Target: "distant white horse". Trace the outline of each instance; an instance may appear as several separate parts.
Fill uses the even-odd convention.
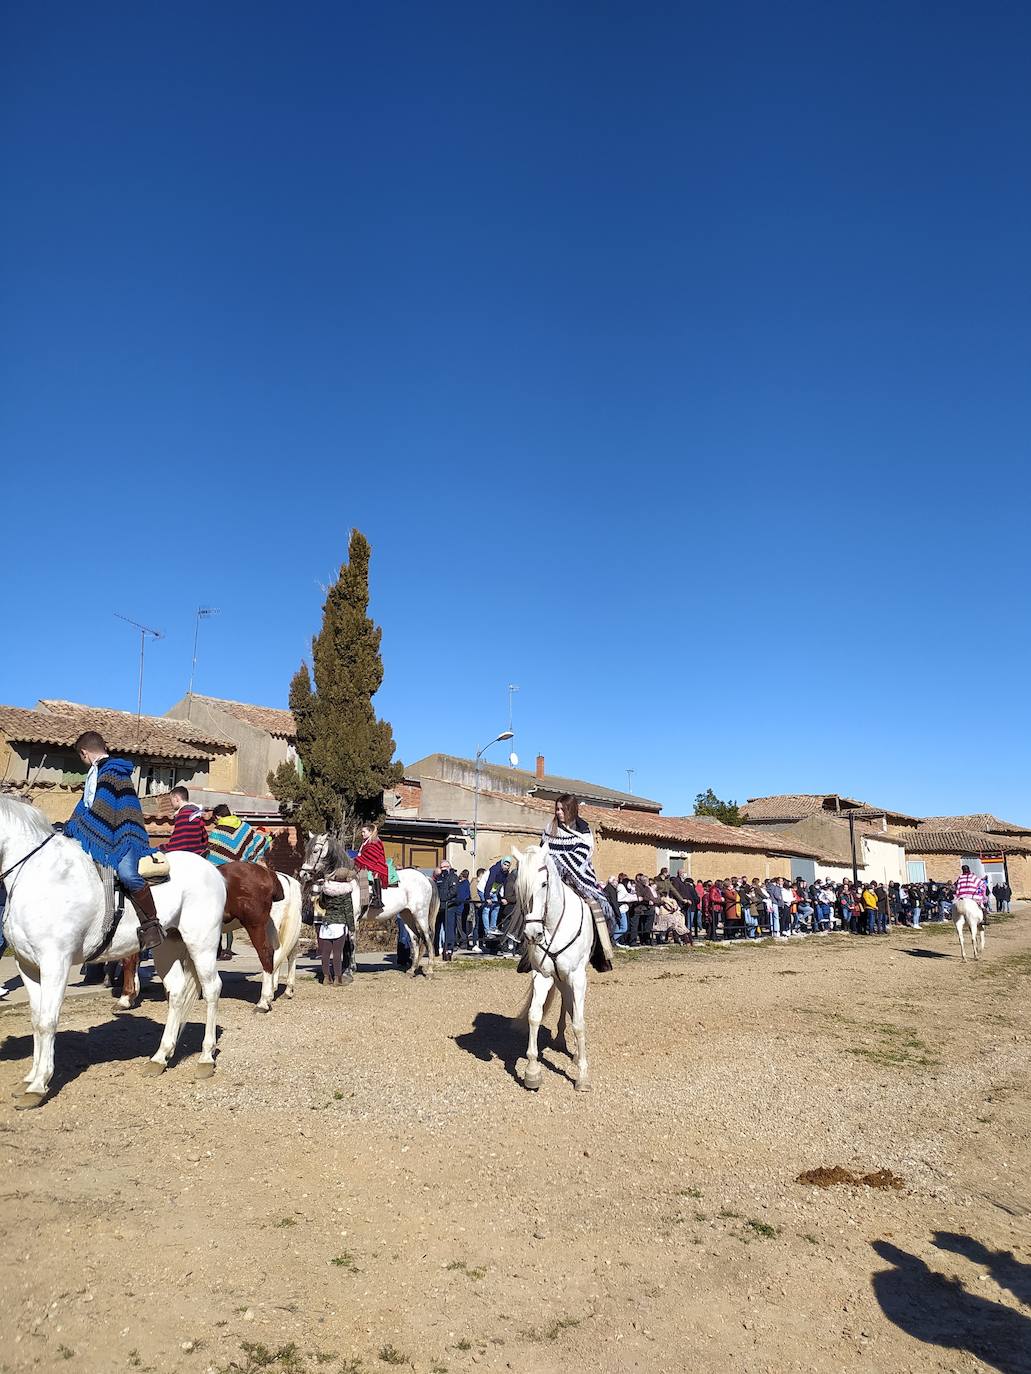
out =
[[[103,950],[105,907],[103,886],[94,864],[76,840],[55,833],[41,812],[27,803],[0,794],[0,872],[8,890],[3,932],[16,958],[29,1000],[34,1036],[33,1062],[17,1107],[38,1107],[44,1099],[54,1069],[54,1039],[71,967],[82,962],[120,960],[138,951],[138,917],[128,901],[111,942]],[[168,1020],[157,1052],[144,1066],[145,1074],[161,1074],[174,1051],[186,1012],[198,994],[204,995],[207,1023],[196,1078],[213,1075],[217,1008],[221,985],[215,964],[223,918],[226,887],[212,864],[191,853],[169,854],[170,878],[152,889],[158,916],[167,936],[152,954],[168,996]]]
[[[375,916],[377,920],[390,920],[400,916],[413,938],[413,957],[408,973],[411,978],[421,969],[428,978],[432,975],[434,959],[434,928],[439,907],[439,897],[434,883],[418,869],[400,869],[396,886],[384,886],[381,891],[383,910]],[[341,866],[347,866],[350,862],[338,841],[331,834],[310,835],[300,876],[303,884],[326,875]]]
[[[519,908],[522,914],[533,980],[524,1013],[527,1017],[529,1035],[526,1066],[523,1078],[525,1088],[537,1092],[542,1081],[538,1052],[539,1028],[557,992],[561,993],[562,1007],[558,1030],[559,1040],[568,1048],[566,1038],[567,1020],[571,1019],[576,1045],[577,1075],[574,1086],[578,1092],[590,1089],[584,1016],[588,966],[595,938],[594,918],[589,906],[571,887],[562,882],[554,860],[545,846],[513,851],[518,864],[517,889]]]
[[[980,933],[980,948],[983,955],[985,947],[985,914],[980,904],[974,898],[959,898],[953,902],[952,912],[961,947],[962,959],[966,960],[964,937],[964,925],[969,929],[974,959],[978,960],[977,940]]]

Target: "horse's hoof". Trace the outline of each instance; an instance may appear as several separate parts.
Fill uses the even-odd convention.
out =
[[[523,1082],[524,1086],[528,1091],[537,1092],[540,1088],[542,1080],[541,1072],[539,1069],[535,1072],[528,1070],[524,1073]]]
[[[165,1070],[165,1065],[153,1060],[146,1060],[142,1067],[142,1076],[150,1078],[160,1076]]]
[[[269,1005],[260,1003],[255,1006],[254,1011],[255,1014],[268,1014],[271,1010],[271,1005]]]
[[[587,1092],[591,1090],[591,1083],[587,1080],[577,1080],[574,1084],[574,1090],[578,1092]]]
[[[45,1095],[41,1093],[26,1093],[16,1095],[15,1110],[30,1110],[38,1108],[42,1105]]]
[[[215,1065],[213,1062],[199,1061],[195,1067],[193,1075],[194,1082],[209,1079],[214,1076],[215,1070]]]

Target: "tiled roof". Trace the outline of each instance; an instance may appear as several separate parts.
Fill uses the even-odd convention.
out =
[[[110,749],[147,757],[190,760],[212,758],[213,750],[233,748],[230,743],[213,737],[189,723],[148,716],[137,717],[134,713],[86,706],[75,703],[42,699],[34,710],[0,705],[0,732],[11,741],[70,747],[81,733],[93,728],[102,735]]]
[[[959,856],[1003,851],[1010,852],[1031,852],[1031,838],[1023,839],[1007,835],[990,834],[983,831],[960,828],[928,829],[921,827],[905,837],[906,852],[911,854],[928,853],[950,853]]]
[[[239,702],[194,694],[194,700],[222,710],[244,723],[262,730],[269,734],[292,739],[296,738],[296,726],[292,713],[288,710]]]
[[[728,826],[715,819],[695,816],[656,816],[624,809],[582,808],[590,823],[605,832],[647,835],[661,841],[687,843],[717,848],[789,854],[805,857],[822,857],[821,851],[810,844],[789,837],[781,832]]]
[[[976,813],[971,815],[925,817],[919,822],[920,828],[937,831],[952,830],[962,830],[993,833],[1013,833],[1031,836],[1031,827],[1003,821],[989,813]]]
[[[868,819],[878,816],[895,816],[915,822],[917,818],[893,809],[880,807],[838,794],[782,794],[770,796],[751,798],[740,808],[741,814],[749,821],[800,820],[816,814],[846,815],[851,809],[858,818]],[[825,804],[835,800],[841,805],[841,811]]]

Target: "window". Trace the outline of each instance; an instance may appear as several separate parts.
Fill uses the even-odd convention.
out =
[[[86,770],[80,758],[72,749],[56,746],[35,746],[29,749],[27,759],[27,779],[32,780],[73,785],[83,782]]]
[[[188,786],[192,783],[203,784],[198,782],[196,766],[191,764],[165,764],[142,762],[139,766],[139,774],[138,795],[149,796],[165,794],[181,783]]]

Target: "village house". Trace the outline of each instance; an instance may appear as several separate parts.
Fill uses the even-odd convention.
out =
[[[621,871],[654,875],[663,865],[697,878],[792,876],[799,864],[825,858],[817,846],[739,827],[731,827],[706,817],[662,817],[659,802],[588,781],[546,773],[543,756],[538,756],[535,773],[476,761],[436,753],[409,766],[399,787],[385,797],[388,823],[398,818],[451,818],[452,835],[446,846],[446,856],[457,869],[488,867],[501,856],[536,843],[553,813],[554,799],[566,791],[576,795],[595,836],[595,869],[602,882]]]
[[[1002,821],[988,814],[920,818],[837,794],[783,794],[749,799],[741,810],[751,828],[776,831],[805,840],[836,856],[834,865],[827,871],[816,864],[815,876],[851,877],[853,836],[859,876],[862,881],[949,881],[956,877],[965,863],[975,874],[987,876],[990,887],[1007,880],[1015,897],[1031,897],[1031,828]],[[811,876],[804,865],[800,876]]]
[[[111,750],[134,763],[134,781],[150,836],[157,846],[170,833],[172,820],[171,787],[184,785],[194,802],[206,809],[222,803],[270,835],[273,841],[273,861],[287,871],[295,871],[301,861],[296,828],[281,816],[267,785],[268,759],[289,758],[295,735],[289,713],[232,702],[218,704],[248,714],[241,720],[227,710],[220,720],[212,709],[203,722],[175,715],[156,717],[44,698],[32,709],[0,705],[0,779],[22,792],[54,822],[67,821],[81,794],[86,771],[72,745],[84,730],[98,730]]]

